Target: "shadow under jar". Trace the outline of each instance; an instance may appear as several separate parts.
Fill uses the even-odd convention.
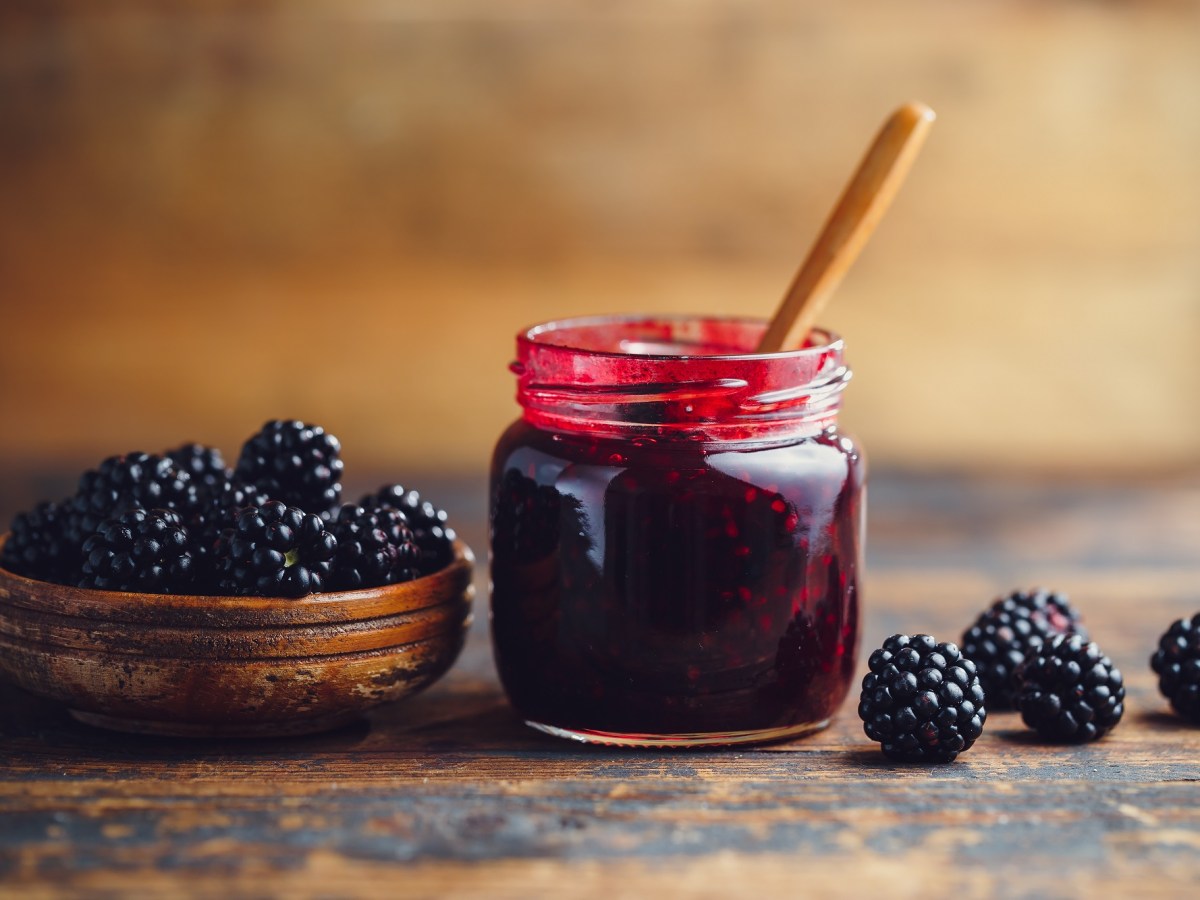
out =
[[[865,464],[858,446],[836,427],[841,392],[850,378],[840,338],[818,330],[802,350],[768,354],[753,352],[766,324],[758,319],[599,317],[546,323],[518,336],[517,395],[524,414],[500,438],[492,460],[490,505],[493,645],[499,673],[509,700],[529,725],[552,734],[589,742],[642,746],[682,746],[779,740],[823,728],[848,692],[853,677],[858,634]]]

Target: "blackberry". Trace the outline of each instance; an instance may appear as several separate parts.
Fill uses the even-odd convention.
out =
[[[235,470],[237,480],[255,485],[271,497],[292,506],[319,513],[326,519],[337,506],[342,490],[340,481],[343,465],[340,455],[340,441],[320,427],[295,420],[270,420],[243,445]]]
[[[421,497],[417,490],[406,490],[399,484],[385,485],[377,491],[363,496],[358,504],[369,509],[382,508],[398,509],[405,513],[420,551],[418,570],[420,574],[429,574],[443,568],[453,560],[453,543],[456,537],[455,531],[449,526],[447,513]]]
[[[969,749],[980,735],[986,720],[985,697],[974,663],[963,655],[954,643],[936,641],[932,636],[895,634],[869,657],[869,673],[864,677],[858,711],[868,738],[881,743],[883,753],[890,759],[905,762],[951,762],[961,752]]]
[[[230,474],[219,449],[196,443],[189,443],[169,451],[165,455],[180,468],[188,472],[193,482],[202,489],[210,489],[227,480]]]
[[[189,588],[193,566],[189,537],[178,514],[170,510],[133,508],[102,523],[83,545],[83,575],[77,584],[81,587],[108,590],[156,593],[185,592]]]
[[[1011,709],[1017,686],[1013,674],[1027,656],[1055,635],[1073,633],[1087,636],[1076,611],[1064,595],[1039,589],[1031,592],[1016,591],[995,601],[961,637],[961,651],[978,665],[980,679],[988,698],[989,705],[994,709]]]
[[[1200,724],[1200,612],[1188,619],[1177,619],[1161,637],[1158,648],[1150,660],[1151,667],[1159,677],[1158,688],[1180,715],[1194,723]]]
[[[268,501],[267,495],[252,485],[247,485],[226,477],[202,491],[198,506],[186,522],[193,544],[193,549],[202,570],[211,573],[213,567],[209,560],[214,554],[217,541],[224,529],[234,527],[239,509],[249,506],[261,506]],[[199,586],[203,590],[215,589],[215,585],[202,582]]]
[[[106,520],[134,508],[150,509],[154,508],[171,509],[186,516],[196,509],[198,498],[197,491],[189,473],[173,460],[162,456],[135,452],[106,458],[96,469],[89,470],[81,476],[76,493],[67,504],[65,538],[79,547]]]
[[[217,589],[229,594],[298,597],[321,591],[329,576],[338,541],[320,517],[272,499],[261,506],[248,506],[238,512],[233,526],[222,531],[214,550],[217,572]]]
[[[1056,636],[1029,656],[1018,670],[1017,677],[1020,686],[1015,701],[1025,723],[1046,740],[1068,742],[1084,742],[1098,739],[1118,724],[1124,712],[1125,691],[1121,673],[1095,643],[1078,634]]]
[[[419,551],[405,513],[393,508],[370,509],[352,504],[345,504],[340,511],[333,532],[338,542],[331,581],[336,589],[349,590],[408,581],[416,577]]]
[[[0,565],[15,573],[36,579],[64,583],[74,583],[79,569],[79,550],[66,539],[66,512],[59,503],[47,501],[39,504],[32,510],[18,513],[12,521],[10,532],[0,557]]]

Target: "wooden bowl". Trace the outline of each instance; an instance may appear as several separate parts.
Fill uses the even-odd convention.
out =
[[[73,717],[90,724],[123,731],[154,734],[255,737],[312,733],[349,723],[369,708],[418,692],[444,674],[460,653],[471,619],[473,554],[459,541],[453,562],[443,570],[407,583],[354,591],[318,594],[300,599],[139,594],[83,589],[32,580],[0,568],[0,673],[32,694],[67,704]]]

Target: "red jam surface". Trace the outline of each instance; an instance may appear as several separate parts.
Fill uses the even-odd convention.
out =
[[[498,441],[491,474],[492,632],[497,666],[510,701],[529,722],[573,733],[686,740],[705,735],[768,733],[825,722],[844,699],[853,677],[857,642],[864,464],[853,442],[836,429],[837,398],[848,377],[838,340],[785,354],[752,355],[763,322],[729,319],[604,319],[554,323],[519,337],[518,396],[525,413]]]

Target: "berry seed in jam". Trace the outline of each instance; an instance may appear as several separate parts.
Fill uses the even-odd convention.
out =
[[[836,429],[837,398],[849,377],[838,341],[789,353],[751,356],[763,323],[749,320],[669,320],[603,319],[561,323],[528,332],[519,342],[519,396],[525,414],[498,441],[491,475],[492,633],[500,676],[513,706],[533,726],[580,740],[637,745],[681,745],[779,739],[824,726],[844,698],[853,678],[858,632],[858,579],[861,563],[863,461],[856,446]]]

